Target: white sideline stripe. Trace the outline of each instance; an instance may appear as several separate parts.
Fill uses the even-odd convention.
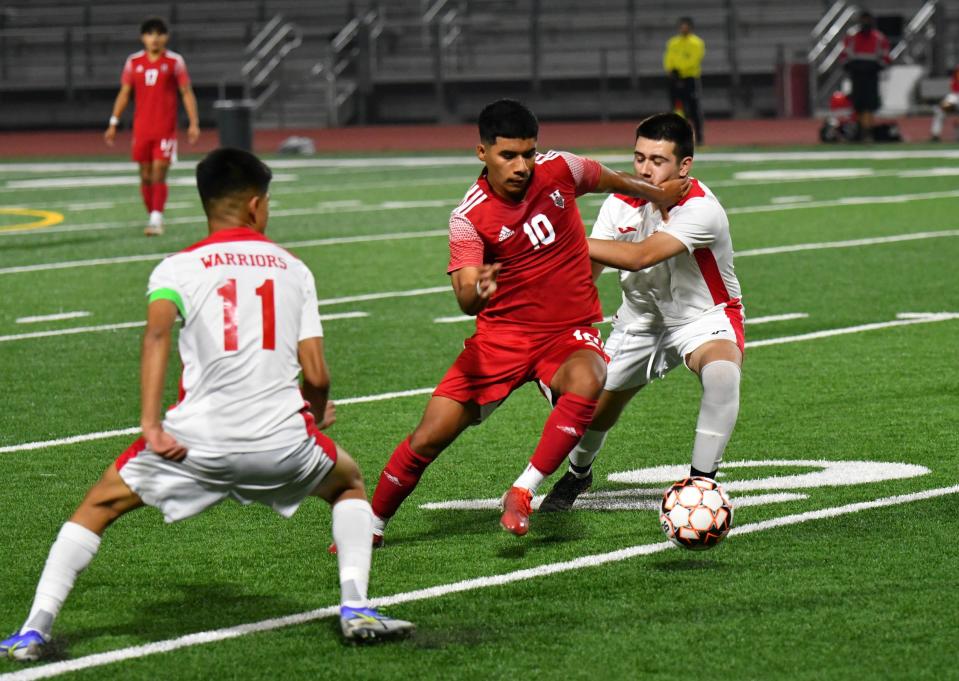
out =
[[[53,677],[62,674],[173,651],[183,648],[236,638],[250,634],[279,629],[333,616],[338,613],[338,605],[272,619],[186,635],[178,638],[125,648],[32,668],[0,676],[2,681],[31,681]],[[524,581],[627,560],[635,557],[651,555],[675,548],[669,541],[633,546],[617,550],[500,574],[463,580],[372,599],[373,607],[392,606]],[[948,487],[938,488],[794,514],[734,527],[729,536],[738,536],[822,519],[833,518],[858,512],[936,498],[959,492],[959,484]]]
[[[943,159],[959,159],[959,150],[942,148],[941,149],[901,150],[766,151],[744,152],[703,152],[696,155],[697,162],[753,162],[776,161],[856,160]],[[471,155],[450,156],[366,157],[294,159],[265,159],[272,169],[370,168],[377,169],[382,167],[471,166],[480,167],[476,157]],[[115,162],[40,162],[0,163],[0,172],[20,173],[77,172],[116,172],[131,171],[135,168],[132,162]],[[633,160],[630,154],[609,153],[589,156],[593,159],[605,163],[627,163]],[[174,167],[173,172],[192,172],[195,166],[193,160]]]
[[[777,205],[784,204],[791,204],[801,202],[808,202],[814,198],[810,195],[797,195],[793,196],[783,196],[773,197],[769,203]]]
[[[6,342],[37,338],[97,332],[140,327],[145,326],[145,321],[130,322],[93,326],[87,326],[37,332],[0,336],[0,342]]]
[[[944,321],[959,318],[959,313],[905,313],[917,315],[915,318],[835,329],[800,335],[746,342],[746,348],[763,347],[761,346],[805,341],[825,337],[881,329],[890,327]],[[21,451],[25,451],[111,437],[139,432],[137,428],[98,432],[51,440],[11,445],[0,447],[0,454]],[[431,394],[435,387],[424,387],[415,389],[333,400],[336,404],[345,405],[387,400],[404,397]]]
[[[581,495],[574,501],[574,508],[581,510],[654,510],[660,507],[663,494],[663,489],[650,489],[634,488],[625,490],[590,492]],[[500,508],[501,497],[492,498],[423,503],[418,507],[427,510],[495,510]],[[769,493],[730,497],[735,509],[769,504],[782,503],[808,499],[808,495],[799,493]],[[534,496],[531,502],[531,508],[537,510],[547,495],[543,494]]]
[[[126,186],[132,186],[139,185],[141,181],[139,177],[132,174],[119,176],[81,176],[57,178],[42,178],[27,180],[8,180],[4,188],[8,190],[34,190]],[[196,187],[196,179],[190,175],[182,177],[169,177],[166,182],[170,186],[177,186]],[[291,182],[299,179],[297,175],[280,173],[273,176],[271,182]]]
[[[145,321],[128,322],[93,326],[87,326],[10,335],[0,336],[0,342],[8,342],[28,339],[69,335],[134,328],[145,326]],[[328,321],[342,319],[348,319],[368,317],[370,313],[359,311],[321,315],[321,321]]]
[[[818,339],[861,332],[908,325],[959,319],[959,314],[951,313],[929,313],[931,314],[910,319],[902,319],[894,321],[866,324],[856,326],[812,332],[805,334],[760,340],[745,343],[746,348],[752,348]]]
[[[752,249],[736,252],[735,257],[744,257],[812,250],[864,246],[934,238],[945,238],[959,236],[959,230],[942,230],[937,231],[914,232],[905,234],[829,242],[818,242]],[[0,275],[136,262],[161,260],[167,254],[142,254],[137,255],[15,266],[0,268]],[[289,248],[300,248],[329,245],[336,245],[405,239],[425,238],[448,235],[448,229],[440,229],[426,231],[371,235],[360,235],[348,237],[332,237],[320,239],[290,242],[280,245]],[[616,271],[607,267],[604,273]]]
[[[14,321],[18,324],[25,324],[52,321],[58,321],[62,320],[86,317],[92,314],[87,311],[76,311],[72,312],[68,312],[44,315],[19,317]]]
[[[903,203],[912,201],[941,199],[959,197],[959,190],[908,194],[847,197],[835,200],[813,201],[807,201],[788,204],[768,205],[737,207],[726,209],[726,214],[748,214],[823,207],[836,207],[852,205],[869,205],[891,203]]]
[[[0,269],[0,275],[95,266],[124,263],[162,260],[168,254],[158,253],[83,260],[8,267]],[[402,232],[386,234],[362,235],[342,237],[331,237],[319,239],[298,241],[291,242],[280,245],[286,248],[300,248],[318,246],[374,242],[392,240],[399,240],[434,237],[448,234],[448,229],[417,232]]]

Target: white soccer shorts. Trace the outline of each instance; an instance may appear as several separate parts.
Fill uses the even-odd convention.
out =
[[[161,511],[168,524],[192,517],[229,497],[244,505],[257,502],[270,507],[279,514],[287,518],[293,515],[303,501],[332,469],[336,458],[335,444],[328,437],[320,436],[286,449],[248,453],[212,453],[190,449],[184,461],[176,462],[165,459],[154,453],[139,439],[117,462],[117,468],[122,479],[145,503]]]
[[[715,340],[727,340],[737,343],[736,331],[724,308],[719,308],[683,325],[669,327],[661,324],[650,324],[644,327],[634,323],[628,332],[614,326],[604,348],[610,358],[605,389],[609,391],[622,391],[646,385],[656,378],[660,378],[684,361],[684,357],[706,343]]]

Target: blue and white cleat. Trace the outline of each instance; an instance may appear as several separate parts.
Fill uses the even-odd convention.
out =
[[[371,608],[353,608],[346,606],[340,606],[340,624],[343,637],[347,642],[358,643],[396,639],[408,636],[415,631],[415,625],[410,622],[389,617]]]
[[[48,642],[47,638],[38,632],[29,629],[26,633],[16,633],[0,643],[0,655],[16,661],[36,661],[43,657],[44,649]]]

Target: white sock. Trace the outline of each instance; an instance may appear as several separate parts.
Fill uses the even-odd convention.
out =
[[[530,463],[513,484],[512,486],[527,489],[534,495],[540,484],[544,481],[547,476],[542,473]]]
[[[939,106],[935,106],[933,113],[933,118],[931,126],[931,135],[937,137],[941,135],[946,114],[944,110]]]
[[[708,363],[702,370],[700,374],[703,390],[692,455],[692,467],[707,473],[717,470],[722,461],[724,450],[736,424],[739,408],[739,393],[741,370],[736,363],[726,360],[719,360]]]
[[[608,431],[598,431],[587,429],[580,441],[569,454],[570,472],[580,478],[586,477],[590,471],[588,471],[605,442]],[[574,466],[581,470],[574,470]]]
[[[337,547],[337,554],[341,592],[341,604],[348,607],[357,608],[368,607],[367,594],[372,553],[373,514],[370,504],[364,499],[348,499],[336,503],[332,509],[332,535]]]
[[[67,522],[62,527],[51,548],[37,587],[35,599],[29,615],[21,631],[33,630],[49,637],[53,623],[70,592],[78,575],[87,567],[97,553],[101,539],[97,534],[76,523]]]
[[[385,529],[388,519],[381,518],[374,513],[372,516],[372,528],[373,534],[378,535],[382,537],[385,533]]]
[[[163,212],[156,210],[150,212],[149,219],[150,225],[162,224],[163,220]]]

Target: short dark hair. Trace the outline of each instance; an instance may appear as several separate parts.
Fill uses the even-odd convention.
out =
[[[694,136],[692,128],[687,120],[678,114],[670,112],[652,115],[643,120],[636,128],[636,138],[642,137],[646,139],[672,141],[675,146],[675,153],[678,159],[694,156]]]
[[[494,145],[497,137],[520,139],[538,138],[538,120],[531,110],[518,101],[510,99],[501,99],[487,105],[481,112],[478,119],[478,124],[480,140],[485,144]]]
[[[201,201],[206,209],[212,201],[249,192],[262,196],[267,193],[272,177],[272,173],[268,166],[252,153],[237,148],[219,148],[209,153],[196,167],[196,180]]]
[[[141,35],[154,32],[163,35],[168,34],[168,28],[166,22],[160,17],[153,16],[145,19],[142,23],[140,29],[140,33]]]
[[[684,24],[682,23],[688,24],[691,29],[694,25],[692,18],[687,16],[684,16],[679,18],[677,24]]]

